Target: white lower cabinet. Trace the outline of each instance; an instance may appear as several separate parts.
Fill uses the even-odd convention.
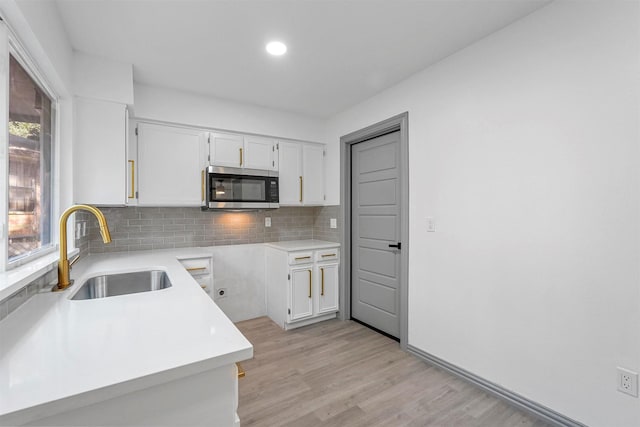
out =
[[[339,283],[339,263],[324,263],[317,266],[320,279],[320,293],[318,299],[317,313],[321,314],[328,313],[332,313],[338,311],[339,291],[338,283]]]
[[[287,320],[291,322],[313,316],[314,312],[313,308],[313,282],[312,278],[313,270],[313,265],[309,264],[308,266],[291,268],[288,275],[289,289],[289,303],[288,316]]]
[[[271,247],[266,248],[266,266],[267,310],[269,317],[280,326],[285,329],[291,329],[335,317],[338,310],[339,294],[339,250],[337,246],[330,248],[289,251]]]

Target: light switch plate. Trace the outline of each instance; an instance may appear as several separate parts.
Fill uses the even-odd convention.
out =
[[[433,217],[428,217],[426,218],[427,224],[427,232],[435,232],[436,230],[436,225],[435,221]]]
[[[271,227],[271,217],[265,217],[265,227]]]
[[[335,229],[337,228],[337,219],[335,218],[331,218],[330,221],[330,228]]]

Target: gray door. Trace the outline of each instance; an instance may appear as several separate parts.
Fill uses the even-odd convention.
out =
[[[398,244],[401,230],[400,170],[400,132],[396,131],[351,146],[351,233],[352,255],[351,278],[351,317],[395,337],[400,337],[400,297],[399,293],[400,277],[400,250],[389,246]]]

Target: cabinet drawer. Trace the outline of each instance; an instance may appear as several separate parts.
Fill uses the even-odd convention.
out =
[[[213,290],[212,287],[213,289],[212,283],[213,283],[211,275],[204,275],[202,276],[193,277],[196,281],[204,291],[208,294],[212,294]]]
[[[302,251],[300,252],[289,253],[288,257],[289,259],[289,265],[293,265],[311,263],[313,262],[313,251]]]
[[[315,261],[320,262],[324,261],[337,260],[339,259],[339,249],[337,248],[331,248],[333,249],[328,249],[320,250],[316,251],[315,257]]]
[[[198,276],[207,275],[211,274],[211,264],[209,258],[200,258],[198,259],[186,259],[180,260],[181,263],[188,272],[193,276]]]

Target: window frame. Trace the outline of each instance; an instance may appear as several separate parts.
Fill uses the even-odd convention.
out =
[[[2,35],[0,37],[0,71],[0,85],[2,89],[0,93],[0,138],[5,140],[0,155],[2,162],[0,166],[0,193],[5,201],[4,205],[0,210],[0,271],[8,271],[27,264],[42,257],[49,255],[57,250],[58,232],[56,225],[56,219],[59,215],[59,187],[60,117],[59,111],[60,103],[60,98],[36,62],[24,47],[15,34],[4,21],[0,21]],[[8,252],[9,244],[9,149],[9,130],[8,125],[9,119],[10,75],[9,67],[10,55],[14,58],[39,87],[51,100],[51,145],[51,179],[48,184],[50,193],[51,204],[50,225],[50,244],[45,247],[30,251],[10,261]]]

